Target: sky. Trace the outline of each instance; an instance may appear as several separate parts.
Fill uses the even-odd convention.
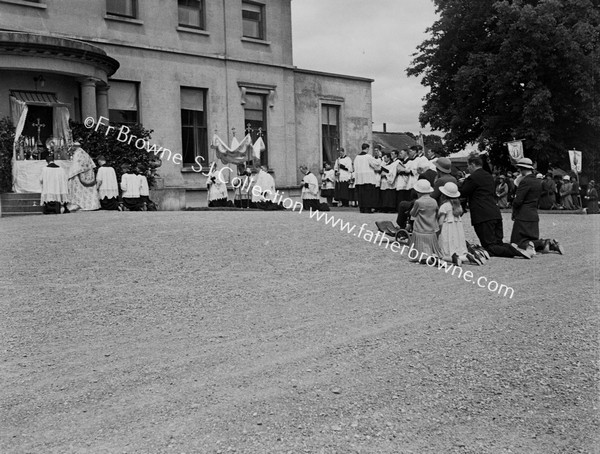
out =
[[[432,0],[292,0],[292,26],[294,53],[294,64],[299,68],[371,78],[375,80],[372,86],[373,116],[373,131],[382,131],[384,121],[388,132],[430,133],[430,129],[421,127],[418,118],[427,89],[420,84],[420,78],[407,76],[406,72],[418,45],[428,37],[425,31],[436,19],[435,9]]]

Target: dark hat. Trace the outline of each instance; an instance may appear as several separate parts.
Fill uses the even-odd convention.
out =
[[[445,157],[441,157],[436,160],[435,165],[435,166],[440,172],[445,173],[451,173],[451,170],[452,164],[450,159]]]

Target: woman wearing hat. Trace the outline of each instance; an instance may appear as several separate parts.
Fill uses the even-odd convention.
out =
[[[539,201],[539,209],[546,210],[550,210],[554,208],[556,204],[555,194],[556,190],[556,185],[552,177],[552,173],[547,173],[545,177],[542,181],[542,190]]]
[[[587,214],[595,214],[599,213],[598,198],[598,193],[596,189],[594,180],[590,180],[588,184],[588,188],[585,196],[586,206],[586,210]]]
[[[562,204],[562,208],[568,210],[575,210],[576,208],[573,202],[572,195],[573,185],[570,181],[570,177],[566,174],[563,178],[563,183],[560,189],[560,193]]]
[[[509,208],[508,201],[508,195],[509,189],[507,184],[505,180],[505,176],[500,174],[496,187],[496,194],[497,204],[499,208]]]

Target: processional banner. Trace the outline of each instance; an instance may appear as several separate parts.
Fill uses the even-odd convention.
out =
[[[570,160],[571,170],[578,173],[581,173],[582,169],[582,153],[581,151],[573,150],[568,150]]]
[[[524,157],[523,148],[523,144],[521,140],[517,140],[517,141],[508,142],[507,145],[511,161],[515,163],[517,162]]]

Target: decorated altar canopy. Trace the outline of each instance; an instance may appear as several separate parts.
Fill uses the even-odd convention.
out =
[[[69,120],[70,116],[67,104],[59,102],[54,93],[11,90],[9,98],[10,100],[10,109],[12,122],[15,127],[15,139],[13,145],[13,160],[16,160],[16,147],[25,125],[29,105],[49,106],[53,108],[53,137],[65,139],[68,143],[72,142],[71,135],[71,131],[69,127]]]
[[[237,140],[234,135],[230,147],[214,133],[211,145],[216,151],[217,158],[220,159],[223,164],[243,164],[254,158],[260,161],[261,152],[265,150],[265,144],[261,136],[258,137],[253,145],[250,133],[243,138],[241,142]]]

